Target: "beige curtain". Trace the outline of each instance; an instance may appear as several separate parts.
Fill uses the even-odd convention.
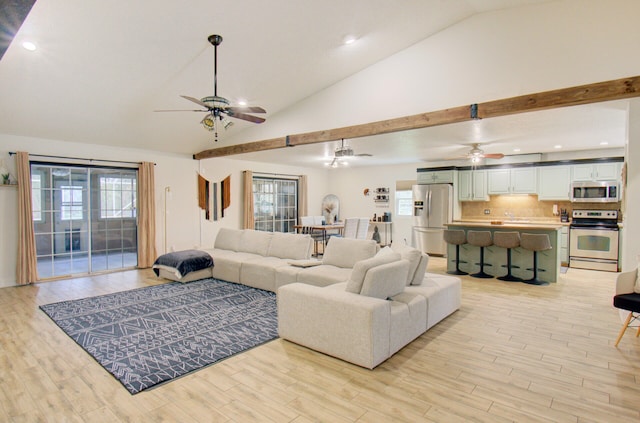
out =
[[[299,193],[298,216],[302,217],[303,216],[308,216],[308,199],[307,182],[308,180],[307,175],[301,175],[299,179]]]
[[[31,178],[30,171],[29,154],[25,152],[17,152],[16,159],[18,190],[18,233],[19,237],[18,241],[17,278],[17,284],[22,285],[32,283],[38,281],[35,239],[33,222],[31,188]]]
[[[154,168],[154,163],[144,162],[139,165],[138,182],[138,196],[137,200],[138,220],[138,268],[148,268],[152,266],[157,256],[156,249],[155,197]]]
[[[243,229],[254,229],[255,224],[254,217],[253,187],[253,172],[248,170],[243,172]]]

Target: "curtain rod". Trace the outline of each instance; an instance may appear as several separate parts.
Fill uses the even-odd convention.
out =
[[[141,164],[142,162],[123,161],[115,160],[92,159],[72,157],[62,156],[43,155],[37,154],[29,154],[29,156],[37,157],[61,159],[80,160],[92,162],[101,162],[114,163],[135,164]],[[9,155],[12,156],[16,154],[16,152],[9,152]],[[156,163],[153,164],[156,165]]]
[[[254,174],[252,175],[265,176],[284,177],[290,177],[299,178],[303,175],[282,174],[275,173],[255,172],[251,172]]]

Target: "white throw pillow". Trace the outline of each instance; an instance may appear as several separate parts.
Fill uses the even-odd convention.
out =
[[[409,262],[404,259],[396,261],[371,268],[366,274],[362,286],[360,295],[383,299],[387,299],[403,292],[406,286],[406,280],[409,267]]]
[[[634,288],[634,292],[640,294],[640,266],[638,266],[636,280]]]
[[[401,255],[402,259],[405,259],[409,261],[409,267],[408,276],[406,282],[406,286],[410,285],[414,279],[414,276],[419,265],[422,257],[421,251],[415,248],[399,243],[393,243],[390,248]]]
[[[345,288],[345,292],[350,292],[358,294],[361,292],[362,286],[367,272],[374,267],[400,260],[401,258],[399,254],[392,251],[389,253],[385,253],[381,255],[379,253],[375,256],[371,258],[359,261],[355,263],[349,279]]]
[[[411,281],[411,285],[421,285],[424,279],[425,274],[428,263],[429,257],[427,254],[422,253],[418,266],[416,269]]]

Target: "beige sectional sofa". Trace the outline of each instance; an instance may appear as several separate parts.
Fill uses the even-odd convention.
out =
[[[282,338],[367,368],[374,368],[414,339],[459,308],[461,300],[461,281],[456,277],[426,273],[428,256],[413,248],[398,243],[382,249],[374,241],[335,237],[330,239],[321,260],[311,259],[313,240],[307,235],[276,233],[221,228],[218,233],[213,248],[206,250],[213,258],[214,267],[197,272],[198,277],[210,277],[277,292],[279,333]],[[159,275],[181,281],[194,280],[190,274],[178,280],[169,271]]]
[[[410,342],[459,308],[461,301],[461,282],[459,278],[425,273],[428,256],[410,247],[401,245],[381,250],[375,256],[356,262],[347,281],[322,287],[304,282],[304,274],[299,273],[299,282],[282,286],[278,291],[278,316],[280,337],[366,368],[374,368]],[[327,252],[332,248],[331,241],[327,247]]]

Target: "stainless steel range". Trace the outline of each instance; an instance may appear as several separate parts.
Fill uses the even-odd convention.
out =
[[[570,225],[569,262],[569,267],[618,272],[618,245],[619,241],[618,210],[573,210],[572,215],[573,219]]]

